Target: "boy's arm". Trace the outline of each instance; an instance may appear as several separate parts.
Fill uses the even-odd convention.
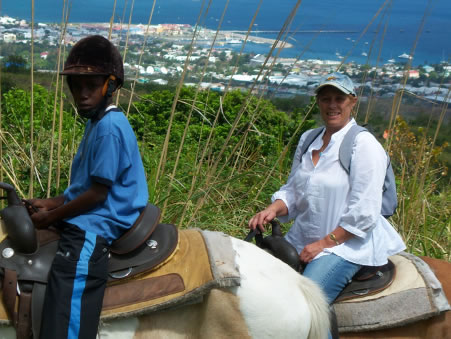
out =
[[[101,203],[106,200],[108,194],[109,186],[94,182],[89,189],[73,200],[54,209],[46,211],[40,211],[31,215],[32,220],[37,228],[43,228],[63,219],[79,215],[94,208]]]
[[[65,200],[64,194],[56,197],[44,199],[33,199],[25,200],[29,203],[26,206],[30,214],[34,214],[38,211],[48,211],[56,208],[59,207],[64,204]]]

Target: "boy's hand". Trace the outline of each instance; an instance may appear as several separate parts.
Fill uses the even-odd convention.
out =
[[[53,224],[56,220],[53,220],[52,213],[48,211],[44,210],[41,210],[32,214],[31,213],[31,218],[35,227],[38,229],[41,229],[46,228]]]
[[[32,215],[40,211],[45,211],[49,210],[49,207],[47,202],[46,204],[46,199],[29,199],[27,200],[23,199],[24,204],[27,209],[29,214]]]
[[[57,208],[63,205],[65,199],[63,195],[57,197],[45,199],[29,199],[27,200],[23,199],[23,201],[30,215],[32,215],[38,212],[45,211],[49,211]]]

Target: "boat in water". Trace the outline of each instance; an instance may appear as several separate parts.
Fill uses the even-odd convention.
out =
[[[242,42],[241,40],[237,39],[227,39],[226,42],[226,44],[241,44]]]
[[[412,59],[412,56],[408,54],[404,53],[400,55],[399,54],[398,58],[405,59]]]
[[[235,37],[233,33],[230,35],[232,36],[226,37],[225,42],[227,44],[241,44],[242,42],[242,40],[238,38]]]

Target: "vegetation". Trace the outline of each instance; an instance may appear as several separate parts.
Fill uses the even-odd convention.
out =
[[[391,219],[405,239],[410,252],[450,260],[451,246],[451,225],[450,221],[451,203],[451,194],[449,187],[448,169],[438,158],[449,145],[446,141],[439,146],[434,145],[432,139],[428,137],[424,128],[417,129],[417,135],[402,118],[398,118],[394,131],[393,143],[399,147],[391,147],[392,161],[395,165],[397,177],[399,206],[396,215]]]
[[[207,90],[199,91],[195,88],[183,87],[174,108],[175,90],[150,90],[143,85],[147,93],[132,102],[129,119],[137,135],[146,171],[151,201],[163,209],[163,222],[175,223],[180,227],[197,227],[221,231],[242,238],[246,235],[245,224],[251,215],[267,205],[271,195],[286,179],[290,170],[293,153],[301,133],[315,124],[315,107],[313,102],[296,99],[291,107],[282,100],[270,101],[242,91],[231,91],[224,94]],[[22,196],[46,197],[61,194],[69,182],[71,161],[83,133],[83,120],[76,115],[68,100],[50,85],[48,89],[35,84],[33,94],[33,122],[30,118],[31,98],[29,90],[13,87],[2,95],[0,120],[1,128],[1,180],[14,184]],[[449,178],[441,156],[447,148],[446,137],[433,137],[424,127],[421,131],[399,117],[393,126],[390,142],[386,146],[390,151],[398,182],[399,209],[390,220],[407,242],[409,251],[450,260],[451,244]],[[375,134],[381,137],[383,120],[374,119]],[[120,105],[127,112],[128,98],[121,96]],[[34,174],[34,179],[30,175],[30,168]]]

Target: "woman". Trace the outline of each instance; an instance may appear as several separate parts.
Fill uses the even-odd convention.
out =
[[[301,261],[307,264],[303,274],[315,281],[321,286],[331,304],[358,270],[363,266],[380,266],[387,263],[387,258],[405,249],[405,245],[399,235],[381,214],[382,190],[387,164],[386,152],[372,134],[366,132],[358,133],[353,146],[350,175],[343,169],[339,162],[339,147],[346,133],[356,122],[351,116],[351,112],[357,101],[356,95],[352,81],[348,76],[338,73],[332,73],[325,78],[315,90],[320,113],[326,129],[314,141],[302,156],[300,148],[310,131],[305,132],[301,137],[295,154],[291,172],[287,182],[272,197],[272,204],[251,218],[249,222],[249,228],[264,230],[264,224],[277,217],[284,222],[295,218],[293,225],[285,237],[298,251]]]

